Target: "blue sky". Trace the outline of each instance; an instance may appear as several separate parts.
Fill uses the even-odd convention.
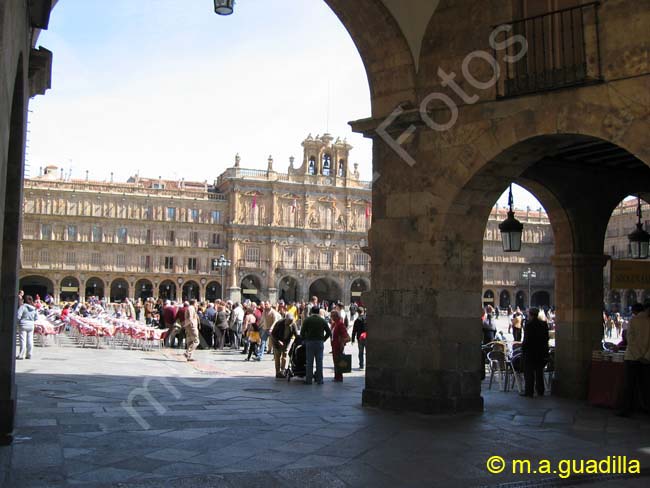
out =
[[[235,153],[240,152],[244,167],[265,168],[268,155],[274,156],[276,170],[286,171],[290,155],[301,161],[303,138],[328,131],[335,136],[346,137],[353,146],[351,161],[359,163],[362,179],[371,179],[371,142],[352,132],[346,122],[370,116],[369,87],[360,57],[346,30],[322,0],[238,0],[234,16],[220,17],[213,13],[212,0],[60,0],[52,13],[49,29],[42,33],[38,43],[54,52],[53,87],[46,95],[31,100],[28,160],[30,176],[38,175],[39,167],[51,164],[62,166],[75,178],[83,178],[89,169],[91,179],[106,180],[112,171],[116,180],[124,180],[137,172],[142,176],[211,181],[233,164]],[[538,208],[539,203],[523,189],[515,188],[516,206]]]

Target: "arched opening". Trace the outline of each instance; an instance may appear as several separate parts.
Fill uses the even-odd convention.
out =
[[[363,305],[362,297],[364,293],[369,291],[370,287],[368,281],[362,278],[358,278],[352,282],[350,289],[350,303],[356,303],[360,305]]]
[[[300,296],[299,291],[299,284],[298,280],[294,277],[290,276],[286,276],[280,280],[279,291],[279,299],[284,301],[286,303],[297,302]]]
[[[621,295],[618,290],[611,290],[609,294],[609,302],[608,307],[609,311],[614,312],[622,312],[622,304]]]
[[[211,281],[206,286],[206,300],[213,302],[216,300],[223,298],[222,293],[222,285],[216,281]]]
[[[135,295],[136,299],[140,299],[144,301],[149,298],[154,297],[154,288],[153,284],[150,280],[146,279],[142,279],[137,281],[135,285]]]
[[[320,302],[326,301],[330,303],[341,301],[343,297],[340,285],[332,278],[321,278],[314,281],[309,288],[309,296],[317,296]]]
[[[73,302],[79,300],[79,281],[77,278],[69,276],[61,280],[60,302]]]
[[[261,280],[255,275],[247,275],[242,279],[241,284],[241,295],[243,300],[249,300],[253,302],[259,303],[261,300]]]
[[[650,290],[644,290],[642,296],[642,301],[641,303],[645,305],[646,304],[650,304]]]
[[[176,301],[176,284],[171,280],[166,280],[161,282],[159,286],[159,298],[165,300],[169,300]]]
[[[631,306],[638,302],[637,294],[635,290],[627,290],[626,293],[625,300],[626,312],[631,312]]]
[[[322,175],[326,176],[330,176],[332,171],[332,158],[330,154],[326,153],[323,155],[322,166]]]
[[[345,165],[345,161],[344,159],[340,159],[338,165],[337,177],[344,177],[346,173]]]
[[[95,297],[101,299],[105,297],[104,282],[100,279],[96,277],[93,277],[85,281],[85,297],[88,301],[91,297]]]
[[[126,280],[119,278],[111,281],[110,292],[110,301],[114,303],[120,303],[124,301],[129,295],[129,286]]]
[[[200,296],[200,288],[198,284],[194,281],[188,281],[184,283],[182,290],[182,297],[183,301],[195,300],[199,300]]]
[[[494,306],[494,292],[488,288],[483,295],[483,306],[491,305]]]
[[[515,307],[519,307],[522,310],[528,308],[527,298],[526,294],[527,293],[522,290],[521,290],[516,293],[515,300]]]
[[[511,305],[511,299],[510,292],[507,290],[502,290],[499,297],[499,308],[504,309]]]
[[[316,158],[312,156],[312,157],[309,158],[308,169],[308,174],[311,175],[316,175]]]
[[[35,299],[38,297],[44,301],[47,295],[53,296],[54,292],[54,287],[51,280],[42,276],[28,276],[20,279],[19,285],[19,289],[23,291],[25,295],[30,295]]]
[[[531,303],[533,307],[544,308],[549,308],[551,305],[550,296],[547,291],[538,291],[533,293],[531,299]]]

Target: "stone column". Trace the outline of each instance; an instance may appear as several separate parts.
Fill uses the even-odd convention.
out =
[[[589,369],[592,351],[596,349],[601,350],[602,329],[603,283],[603,268],[606,263],[606,257],[601,254],[565,254],[551,257],[555,268],[556,341],[555,376],[552,392],[561,396],[583,399],[587,394]]]

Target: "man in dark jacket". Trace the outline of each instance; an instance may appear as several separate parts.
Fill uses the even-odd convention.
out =
[[[331,332],[327,323],[320,315],[320,311],[319,307],[315,306],[311,308],[310,315],[303,323],[300,333],[301,337],[305,340],[306,360],[306,375],[305,384],[312,384],[312,379],[314,375],[314,359],[316,363],[316,368],[315,377],[317,384],[323,384],[323,364],[324,342],[331,336]]]
[[[275,363],[276,378],[281,379],[285,378],[284,372],[286,364],[287,352],[291,340],[298,335],[293,314],[287,311],[283,319],[276,322],[273,326],[271,333],[271,338],[273,345],[273,351]]]
[[[357,338],[358,339],[359,363],[359,369],[362,370],[364,369],[364,353],[366,345],[367,335],[367,329],[365,309],[363,307],[359,307],[359,316],[355,321],[353,326],[352,339],[353,344]]]
[[[540,397],[544,395],[544,369],[549,353],[548,347],[549,337],[548,323],[539,318],[539,309],[535,308],[529,308],[529,316],[524,329],[524,337],[522,345],[522,352],[524,356],[525,393],[521,396],[533,397],[534,389]]]

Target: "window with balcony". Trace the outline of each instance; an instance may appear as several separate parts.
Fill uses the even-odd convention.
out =
[[[284,248],[283,253],[283,263],[285,267],[290,268],[297,268],[297,252],[295,248]]]
[[[169,256],[164,258],[164,269],[167,271],[173,271],[174,269],[174,258]]]
[[[68,225],[67,228],[67,240],[70,241],[76,241],[77,239],[77,226],[75,225]]]
[[[213,210],[211,213],[211,221],[213,224],[217,224],[221,223],[221,212],[218,210]]]
[[[197,269],[197,259],[195,258],[188,258],[188,266],[187,264],[188,271],[196,271]]]
[[[167,220],[171,221],[175,221],[176,219],[176,210],[178,210],[174,207],[167,207]]]
[[[175,231],[173,230],[168,230],[166,234],[167,240],[168,243],[173,244],[174,244],[175,240]]]
[[[192,222],[199,222],[200,217],[200,213],[198,209],[191,209],[190,213],[190,217]]]
[[[152,220],[154,215],[153,206],[147,206],[144,208],[143,217],[144,219],[148,220]]]
[[[52,225],[50,224],[41,224],[41,239],[44,240],[52,240]]]
[[[117,254],[116,257],[116,265],[118,268],[122,268],[125,267],[126,263],[126,256],[123,254]]]
[[[333,265],[333,252],[331,251],[322,251],[320,255],[320,261],[321,265],[327,268],[331,268]]]
[[[91,255],[91,265],[94,267],[100,267],[102,264],[102,255],[101,253],[93,252]]]
[[[369,256],[366,254],[362,252],[355,252],[353,258],[353,262],[355,266],[355,267],[360,268],[362,269],[367,267],[369,260]]]
[[[34,251],[31,249],[25,249],[24,247],[23,251],[22,262],[23,265],[27,264],[31,265],[34,260]]]
[[[189,240],[192,245],[198,245],[199,241],[199,233],[195,231],[191,231],[189,234]]]
[[[221,238],[219,233],[212,233],[211,237],[211,241],[210,243],[211,247],[217,248],[221,246]]]
[[[250,247],[246,247],[245,254],[245,258],[247,263],[256,265],[260,260],[260,248],[258,247],[252,247],[248,246]]]
[[[92,237],[92,242],[102,242],[103,240],[103,232],[102,227],[94,225],[92,227],[92,234],[91,239]]]
[[[140,267],[141,271],[148,272],[152,271],[151,270],[152,261],[152,257],[149,255],[145,256],[140,256]]]
[[[36,224],[32,222],[27,222],[23,224],[23,233],[29,238],[33,238],[35,233],[36,233]]]
[[[73,251],[67,251],[65,254],[65,264],[69,266],[74,266],[76,263],[76,253]]]
[[[126,227],[122,227],[118,229],[117,234],[117,242],[121,244],[126,244],[128,239],[128,232]]]
[[[495,35],[491,42],[491,46],[505,46],[499,51],[494,51],[494,56],[498,61],[501,76],[497,83],[497,97],[514,96],[599,81],[601,77],[600,42],[598,29],[599,2],[593,2],[577,5],[577,0],[563,0],[553,6],[566,8],[550,9],[548,3],[537,0],[517,0],[515,5],[518,18],[510,23],[499,26],[494,31]]]
[[[45,249],[44,249],[40,251],[40,255],[39,260],[41,264],[49,264],[50,260],[49,254],[49,250]]]

